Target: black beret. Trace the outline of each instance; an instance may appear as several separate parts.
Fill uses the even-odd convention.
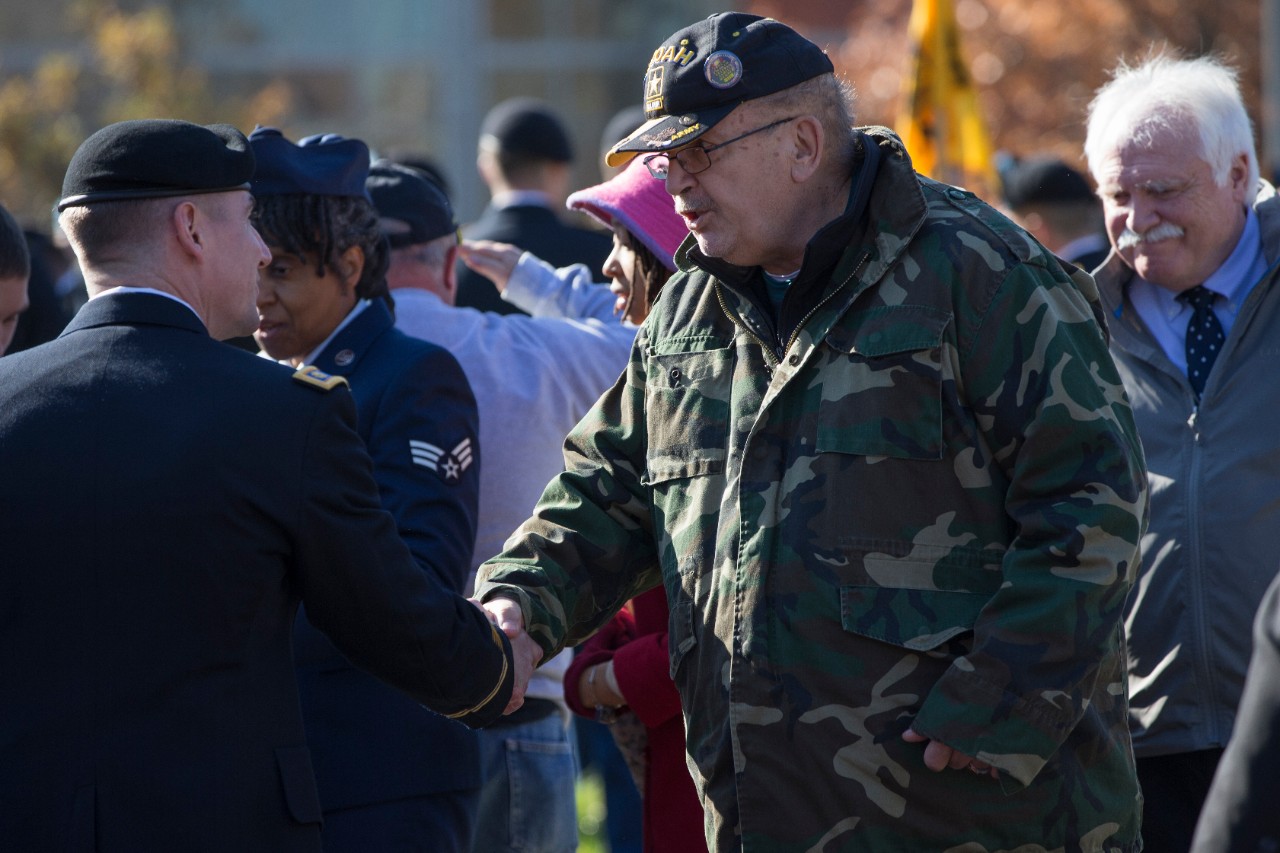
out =
[[[86,139],[73,156],[67,169],[57,210],[94,202],[165,197],[248,189],[254,170],[254,156],[241,132],[230,125],[220,124],[202,126],[179,120],[149,119],[118,122],[101,129]]]
[[[1061,204],[1087,202],[1097,202],[1097,198],[1085,176],[1060,159],[1046,158],[1035,158],[1017,162],[1004,175],[1004,192],[1006,201],[1010,207],[1016,210],[1032,204]]]
[[[301,139],[296,145],[275,128],[257,126],[247,139],[257,161],[251,189],[255,197],[297,194],[369,198],[365,185],[370,163],[369,149],[363,141],[332,134],[311,136]]]
[[[438,186],[418,170],[381,158],[372,165],[366,185],[380,219],[381,230],[393,248],[422,243],[456,232],[458,227],[449,200]]]
[[[573,151],[569,136],[561,121],[547,105],[535,99],[521,97],[503,101],[491,109],[482,122],[481,137],[493,139],[500,151],[530,155],[537,158],[554,162],[567,163],[573,161]]]
[[[605,160],[610,167],[624,164],[637,152],[662,151],[686,145],[708,131],[743,102],[772,94],[835,70],[823,49],[775,19],[734,12],[721,12],[674,33],[654,51],[646,71],[643,94],[646,123],[612,148]]]

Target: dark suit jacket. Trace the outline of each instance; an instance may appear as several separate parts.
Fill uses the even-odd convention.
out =
[[[542,206],[525,204],[499,208],[489,205],[478,220],[464,228],[463,233],[467,239],[495,240],[510,243],[537,256],[557,268],[579,263],[586,264],[596,277],[602,276],[601,269],[612,247],[611,234],[571,226],[561,221],[551,209]],[[492,282],[459,262],[457,271],[458,289],[456,304],[503,314],[524,313],[513,305],[504,301]]]
[[[357,408],[358,431],[370,453],[383,507],[391,512],[419,567],[439,584],[457,592],[463,590],[473,555],[479,486],[478,410],[469,385],[455,358],[443,348],[399,332],[385,303],[377,299],[342,329],[318,356],[314,365],[326,373],[347,377]],[[304,719],[324,811],[447,791],[480,789],[479,738],[469,728],[425,709],[405,695],[350,664],[323,634],[300,615],[295,631],[295,653]]]
[[[421,573],[379,502],[370,461],[357,434],[351,395],[343,388],[327,391],[294,377],[288,369],[212,340],[191,310],[160,295],[121,292],[90,301],[57,340],[0,360],[0,476],[22,485],[0,498],[0,847],[24,851],[318,851],[320,811],[299,709],[290,639],[298,601],[348,656],[433,707],[483,725],[499,715],[510,693],[509,647],[475,608]]]
[[[1243,693],[1231,738],[1220,762],[1200,816],[1192,847],[1193,853],[1246,853],[1280,850],[1280,578],[1278,574],[1263,599],[1254,624],[1254,646]]]

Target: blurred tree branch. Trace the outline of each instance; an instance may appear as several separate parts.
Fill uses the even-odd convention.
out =
[[[213,96],[204,73],[183,61],[182,43],[172,13],[166,6],[152,6],[126,12],[111,2],[78,0],[67,23],[81,45],[77,50],[45,54],[29,76],[15,75],[0,81],[0,199],[20,219],[46,228],[69,159],[85,136],[105,125],[120,120],[155,117],[180,118],[200,123],[227,122],[248,130],[254,122],[277,122],[289,109],[292,94],[286,84],[274,81],[246,98],[224,99]]]

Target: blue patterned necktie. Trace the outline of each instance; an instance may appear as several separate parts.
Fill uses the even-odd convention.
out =
[[[1212,309],[1218,294],[1202,286],[1197,286],[1180,294],[1177,298],[1192,308],[1192,315],[1188,323],[1185,340],[1188,379],[1198,401],[1214,362],[1225,340],[1225,335],[1221,324]]]

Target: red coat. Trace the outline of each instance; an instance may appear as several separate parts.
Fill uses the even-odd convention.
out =
[[[564,678],[566,702],[575,713],[594,719],[595,709],[582,706],[576,689],[584,668],[613,658],[617,683],[630,708],[645,726],[648,738],[643,796],[643,840],[645,853],[706,853],[703,814],[685,759],[684,725],[679,696],[669,674],[668,631],[668,607],[662,586],[634,598],[629,605],[579,648]]]

